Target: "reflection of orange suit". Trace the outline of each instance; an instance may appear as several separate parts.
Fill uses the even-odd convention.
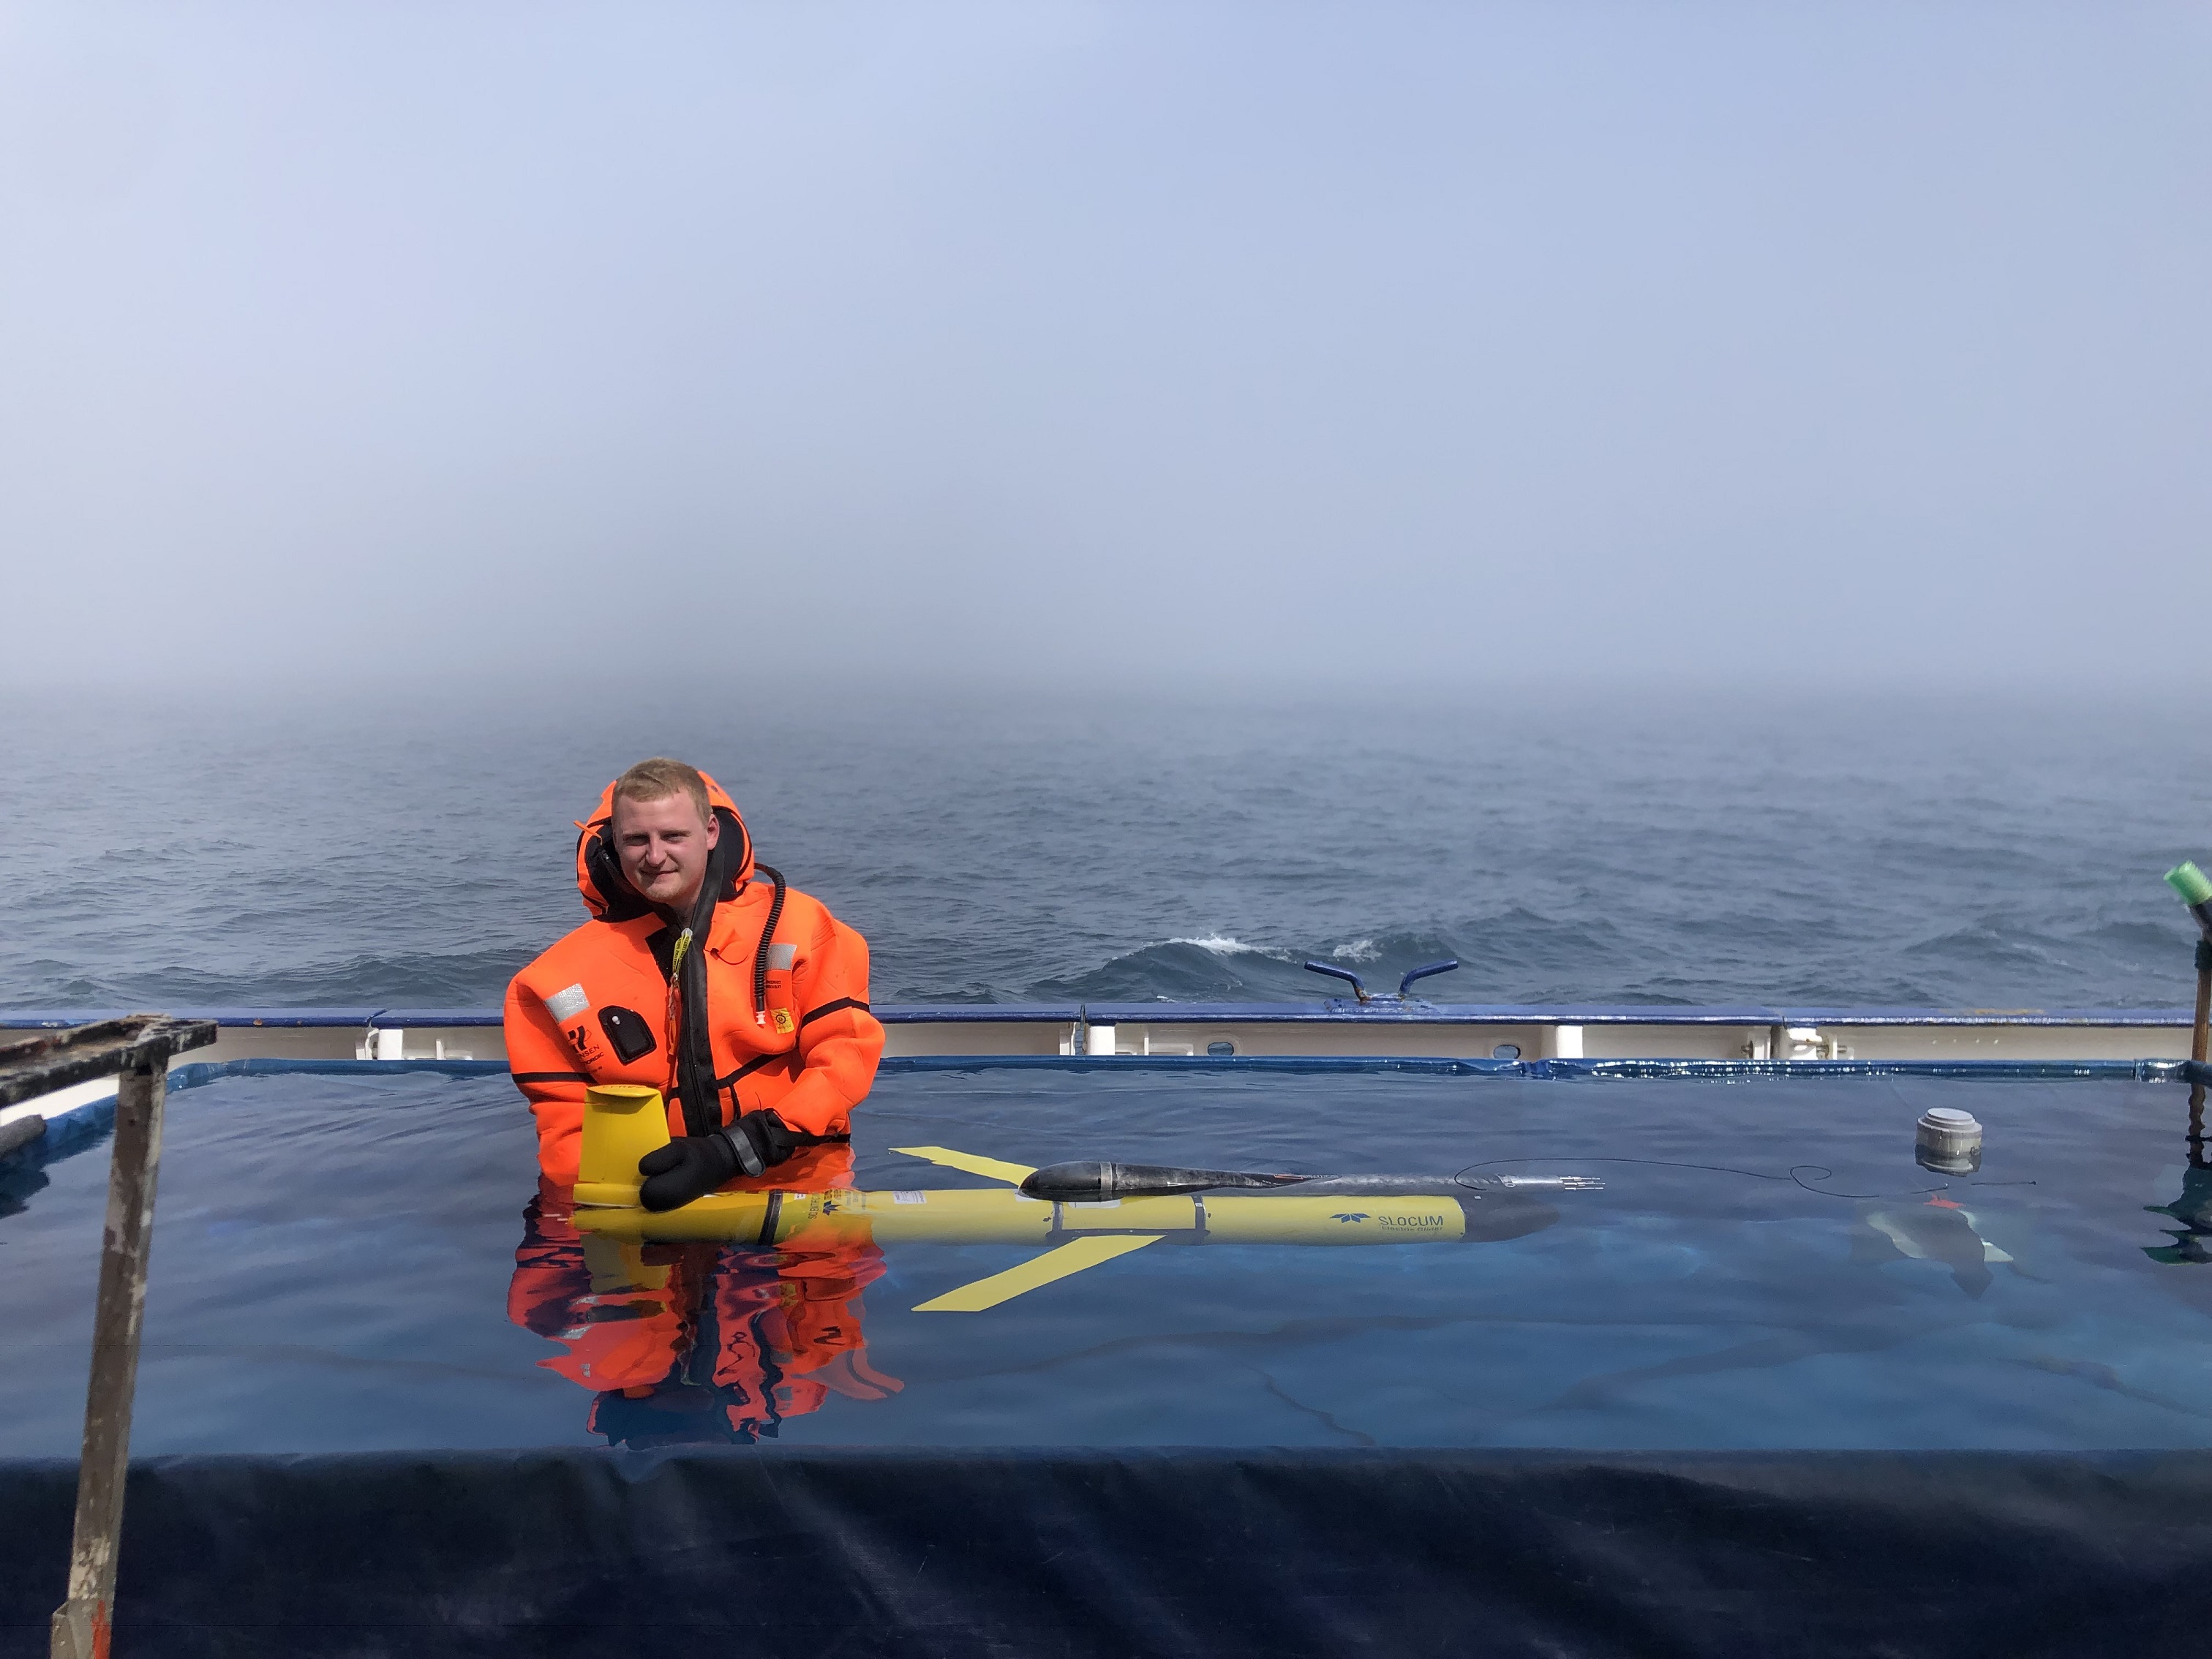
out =
[[[690,1128],[672,1060],[677,1035],[670,985],[676,929],[626,885],[611,852],[611,784],[579,838],[578,887],[594,918],[558,941],[514,977],[507,994],[504,1027],[510,1066],[537,1118],[541,1170],[555,1182],[573,1183],[577,1170],[585,1089],[588,1083],[635,1082],[662,1090],[668,1098],[672,1135],[708,1132],[741,1113],[770,1109],[801,1135],[841,1137],[848,1133],[848,1112],[868,1092],[884,1044],[883,1029],[869,1011],[869,966],[866,943],[812,897],[757,878],[750,839],[727,795],[708,778],[709,804],[721,818],[725,882],[702,942],[714,1097]]]
[[[612,1442],[646,1445],[705,1440],[750,1441],[775,1434],[781,1420],[818,1410],[832,1392],[862,1400],[881,1399],[902,1386],[866,1364],[860,1292],[883,1272],[880,1250],[872,1243],[800,1231],[774,1249],[715,1243],[631,1244],[580,1232],[572,1224],[568,1189],[544,1180],[529,1208],[509,1295],[509,1317],[563,1348],[539,1364],[597,1393],[589,1426]],[[845,1146],[805,1148],[770,1176],[738,1184],[740,1189],[819,1190],[851,1184],[851,1158]]]

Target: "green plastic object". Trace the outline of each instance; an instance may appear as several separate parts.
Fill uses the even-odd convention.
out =
[[[2191,861],[2185,861],[2166,874],[2164,880],[2175,890],[2185,904],[2193,907],[2212,900],[2212,880]]]

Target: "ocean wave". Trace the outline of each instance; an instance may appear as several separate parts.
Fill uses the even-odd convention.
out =
[[[1353,931],[1300,945],[1259,945],[1226,933],[1171,938],[1085,962],[1063,945],[1059,969],[1039,975],[1025,953],[1003,946],[985,959],[966,940],[936,939],[926,951],[877,950],[876,999],[880,1005],[1043,1001],[1314,1003],[1349,992],[1344,982],[1306,971],[1308,959],[1348,966],[1373,993],[1393,994],[1406,969],[1454,957],[1460,969],[1419,982],[1415,994],[1438,1003],[1570,1003],[1985,1006],[2178,1006],[2187,999],[2191,939],[2171,924],[2097,920],[2062,929],[2034,930],[1978,920],[1936,933],[1900,931],[1890,942],[1823,940],[1818,952],[1796,956],[1753,920],[1672,930],[1517,910],[1453,927]],[[449,951],[369,951],[329,957],[253,962],[230,952],[218,963],[124,964],[112,957],[79,964],[49,953],[0,965],[0,1006],[25,1009],[265,1006],[496,1006],[510,978],[533,954],[528,946],[488,946]],[[2082,994],[2091,970],[2135,991]]]
[[[1121,954],[1089,970],[1049,977],[1024,988],[1022,1000],[1137,1001],[1314,1001],[1346,993],[1343,981],[1310,973],[1303,966],[1307,960],[1352,963],[1371,990],[1395,991],[1399,973],[1455,954],[1441,934],[1425,932],[1386,932],[1304,947],[1264,947],[1218,936],[1165,940]],[[1421,988],[1432,997],[1460,997],[1442,988],[1449,980],[1431,980]]]
[[[1231,937],[1218,935],[1175,939],[1164,942],[1169,945],[1191,946],[1223,955],[1280,955],[1260,946],[1251,945]]]

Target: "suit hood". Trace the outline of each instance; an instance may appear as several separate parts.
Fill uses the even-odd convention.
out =
[[[589,818],[578,823],[576,874],[578,889],[588,911],[596,921],[623,921],[651,913],[652,906],[623,878],[612,842],[611,825],[615,784],[609,782]],[[754,848],[744,823],[732,799],[711,776],[702,772],[710,809],[720,822],[726,876],[717,902],[732,899],[752,878],[755,869]]]

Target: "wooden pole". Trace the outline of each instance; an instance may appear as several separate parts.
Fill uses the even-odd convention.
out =
[[[2197,954],[2197,980],[2191,1059],[2201,1065],[2208,1060],[2208,1028],[2212,1028],[2212,940],[2200,940]]]
[[[2197,979],[2191,1043],[2191,1059],[2195,1065],[2190,1096],[2190,1164],[2194,1168],[2207,1168],[2203,1118],[2206,1096],[2205,1065],[2208,1059],[2208,1041],[2212,1036],[2212,936],[2199,939],[2196,952]]]
[[[159,1164],[166,1079],[165,1056],[125,1069],[120,1078],[67,1600],[52,1617],[51,1659],[107,1659],[136,1378]]]

